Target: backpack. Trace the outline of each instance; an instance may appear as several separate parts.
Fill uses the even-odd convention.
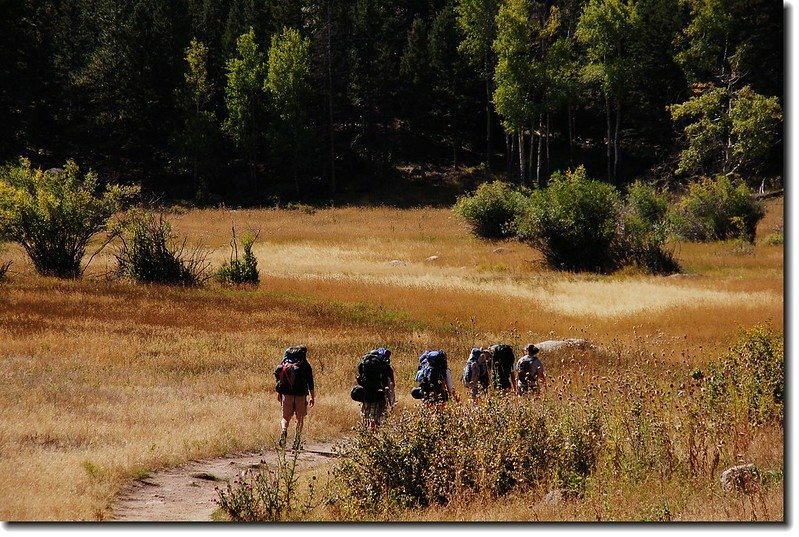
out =
[[[511,346],[504,344],[497,344],[490,346],[493,353],[492,370],[493,368],[493,385],[498,388],[506,389],[511,387],[510,377],[513,367],[515,361],[515,357]]]
[[[378,402],[384,395],[384,388],[389,384],[388,363],[385,356],[386,355],[373,351],[361,357],[357,365],[356,384],[364,389],[351,392],[353,399],[360,402]],[[355,398],[357,394],[358,399]]]
[[[276,368],[274,373],[276,380],[276,385],[275,390],[282,395],[305,395],[307,392],[307,379],[305,379],[305,370],[302,364],[306,361],[307,353],[307,348],[304,346],[297,346],[286,349],[284,356],[281,362]]]
[[[419,359],[420,363],[416,376],[416,381],[423,394],[427,396],[439,394],[446,392],[446,381],[447,359],[445,351],[441,350],[427,351],[422,354]]]
[[[536,385],[537,381],[537,369],[534,365],[534,358],[526,356],[520,360],[518,366],[519,371],[518,380],[521,385],[527,387]]]
[[[479,348],[473,348],[470,353],[470,355],[465,364],[462,375],[462,381],[465,386],[472,388],[476,386],[485,373],[485,365],[479,361],[480,356],[483,351]]]

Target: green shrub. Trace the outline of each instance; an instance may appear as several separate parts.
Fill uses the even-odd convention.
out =
[[[673,253],[664,247],[668,236],[667,214],[669,206],[667,195],[658,192],[654,187],[638,181],[629,187],[623,215],[623,230],[618,239],[616,250],[620,263],[638,266],[650,273],[663,274],[678,272],[679,268]]]
[[[711,364],[707,373],[702,380],[707,404],[714,415],[726,422],[734,420],[743,420],[754,424],[775,423],[782,424],[784,417],[785,366],[783,337],[765,326],[761,325],[744,332],[726,355],[720,360]]]
[[[276,468],[257,469],[249,468],[237,479],[227,485],[225,489],[215,488],[218,498],[216,502],[224,513],[233,521],[257,522],[302,520],[307,513],[314,507],[315,487],[315,479],[311,479],[304,497],[299,496],[298,457],[301,450],[294,450],[291,457],[287,457],[285,449],[278,448],[278,463]]]
[[[751,194],[746,184],[739,178],[732,179],[722,174],[714,178],[704,178],[689,185],[688,191],[673,208],[670,217],[671,225],[675,234],[686,240],[699,242],[740,238],[750,242],[754,240],[757,224],[765,214],[764,210]]]
[[[252,252],[253,245],[258,235],[248,232],[243,235],[241,241],[243,252],[243,257],[239,259],[238,247],[238,243],[234,227],[231,245],[232,250],[230,259],[224,263],[217,273],[217,279],[224,284],[259,284],[259,272],[257,266],[257,260]]]
[[[621,203],[618,191],[611,185],[586,178],[585,169],[581,166],[572,172],[554,173],[547,188],[534,191],[524,211],[516,221],[517,236],[541,250],[548,264],[553,268],[574,271],[606,272],[616,267],[616,256],[612,248],[617,238]]]
[[[90,171],[81,179],[78,166],[73,160],[67,161],[63,170],[51,171],[34,170],[28,160],[21,158],[18,165],[5,167],[0,170],[0,236],[21,245],[39,274],[67,278],[78,278],[86,268],[81,264],[89,242],[94,236],[107,228],[111,217],[130,199],[138,192],[138,188],[112,185],[100,189],[97,175]]]
[[[208,266],[205,253],[199,247],[187,252],[186,247],[186,238],[179,242],[173,234],[171,225],[160,215],[156,217],[148,213],[141,213],[127,222],[120,233],[121,243],[115,254],[117,262],[117,273],[141,283],[157,283],[187,285],[196,285],[207,279],[206,272]]]
[[[455,212],[467,220],[476,234],[482,237],[495,239],[512,237],[515,233],[514,224],[517,217],[523,209],[526,197],[525,192],[516,189],[507,183],[498,180],[481,184],[473,194],[459,197],[454,207]]]
[[[377,432],[361,431],[344,450],[334,473],[340,487],[338,501],[351,503],[355,512],[391,512],[399,509],[446,504],[454,498],[478,494],[497,498],[518,491],[534,490],[537,486],[551,486],[582,492],[586,480],[594,471],[600,451],[601,433],[597,415],[560,405],[543,408],[540,401],[499,395],[490,398],[485,406],[448,405],[442,412],[422,406],[393,417]]]

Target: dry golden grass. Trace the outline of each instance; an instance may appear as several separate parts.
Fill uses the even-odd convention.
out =
[[[358,422],[358,406],[348,398],[357,356],[382,343],[393,348],[402,407],[415,403],[408,397],[419,352],[428,348],[446,348],[457,371],[469,348],[502,340],[520,348],[525,342],[564,337],[583,337],[602,347],[645,359],[656,358],[685,369],[703,363],[727,348],[741,329],[767,320],[780,331],[784,317],[783,249],[758,245],[744,253],[727,244],[675,246],[687,276],[667,278],[632,274],[605,276],[562,274],[542,268],[540,254],[521,244],[485,242],[472,237],[464,223],[446,209],[344,208],[311,212],[279,210],[196,210],[169,215],[178,233],[207,246],[214,268],[228,258],[231,228],[261,230],[255,249],[263,281],[257,289],[226,289],[211,283],[201,290],[138,285],[105,279],[113,259],[109,252],[96,257],[82,281],[62,281],[36,276],[19,249],[8,245],[1,258],[13,260],[8,282],[0,285],[0,358],[4,364],[0,389],[0,486],[10,492],[0,504],[2,520],[95,520],[108,518],[114,497],[128,481],[149,471],[184,461],[272,444],[278,428],[278,408],[273,393],[272,370],[286,345],[307,343],[317,378],[318,403],[309,416],[306,434],[314,440],[341,438]],[[708,488],[707,498],[685,498],[683,512],[691,519],[781,518],[782,502],[768,496],[765,512],[723,502]],[[517,498],[503,519],[624,520],[624,509],[593,512],[526,510],[529,499]],[[579,373],[573,361],[547,363],[551,375],[565,386]],[[622,507],[625,501],[656,501],[657,497],[614,490]],[[772,203],[766,221],[772,227],[780,222],[782,204]],[[430,512],[424,515],[458,521],[460,515]],[[708,514],[707,504],[721,511]]]

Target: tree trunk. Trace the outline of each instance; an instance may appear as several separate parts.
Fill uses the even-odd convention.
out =
[[[332,48],[331,5],[330,0],[327,3],[327,33],[326,37],[327,59],[327,78],[326,83],[327,87],[328,105],[329,139],[330,177],[330,194],[332,198],[335,194],[336,188],[335,161],[334,126],[333,99],[332,80]]]
[[[532,182],[533,173],[532,166],[533,162],[534,150],[536,138],[536,134],[535,129],[531,126],[530,143],[529,143],[527,172],[527,176]]]
[[[606,149],[607,171],[607,177],[609,182],[613,182],[614,179],[612,173],[612,155],[611,151],[612,137],[611,112],[610,107],[610,99],[606,90],[605,95],[606,117],[606,125],[607,129],[606,138]]]
[[[486,100],[485,108],[486,118],[486,154],[485,159],[486,167],[490,169],[491,145],[491,78],[489,66],[488,50],[484,51],[484,68],[485,78]]]
[[[621,107],[620,100],[616,98],[616,117],[614,137],[614,155],[613,172],[614,182],[618,180],[619,147],[620,124],[621,112]]]
[[[550,115],[547,111],[546,116],[545,131],[544,131],[546,147],[546,156],[544,170],[544,176],[542,186],[544,186],[548,180],[549,176],[551,172],[550,168],[551,164],[550,141]]]
[[[520,184],[525,185],[525,153],[524,140],[523,127],[519,127],[518,132],[518,140],[519,162],[519,170]]]
[[[569,143],[569,161],[572,165],[574,161],[574,141],[575,135],[573,125],[574,127],[574,115],[573,108],[570,104],[567,108],[567,124]]]

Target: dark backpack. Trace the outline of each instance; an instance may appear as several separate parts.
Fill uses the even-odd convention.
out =
[[[384,388],[388,385],[389,381],[388,363],[385,356],[375,351],[372,351],[361,358],[358,363],[357,367],[356,384],[364,388],[350,393],[354,400],[361,402],[375,402],[380,400],[384,395]],[[359,399],[355,399],[356,394]]]
[[[441,350],[427,351],[422,354],[419,359],[420,364],[417,371],[416,377],[416,381],[423,394],[427,396],[440,394],[446,392],[446,381],[447,359],[445,351]]]
[[[534,365],[534,359],[528,356],[526,356],[520,360],[518,365],[519,373],[519,382],[525,386],[534,386],[537,382],[536,368]]]
[[[286,348],[283,359],[276,368],[274,373],[276,381],[276,391],[281,394],[286,395],[306,395],[307,391],[307,380],[305,376],[304,362],[306,361],[307,353],[307,348],[304,346]]]
[[[493,353],[493,359],[492,363],[493,373],[493,383],[495,387],[505,389],[511,387],[510,377],[513,367],[515,361],[515,357],[511,346],[504,344],[496,344],[491,346]]]

